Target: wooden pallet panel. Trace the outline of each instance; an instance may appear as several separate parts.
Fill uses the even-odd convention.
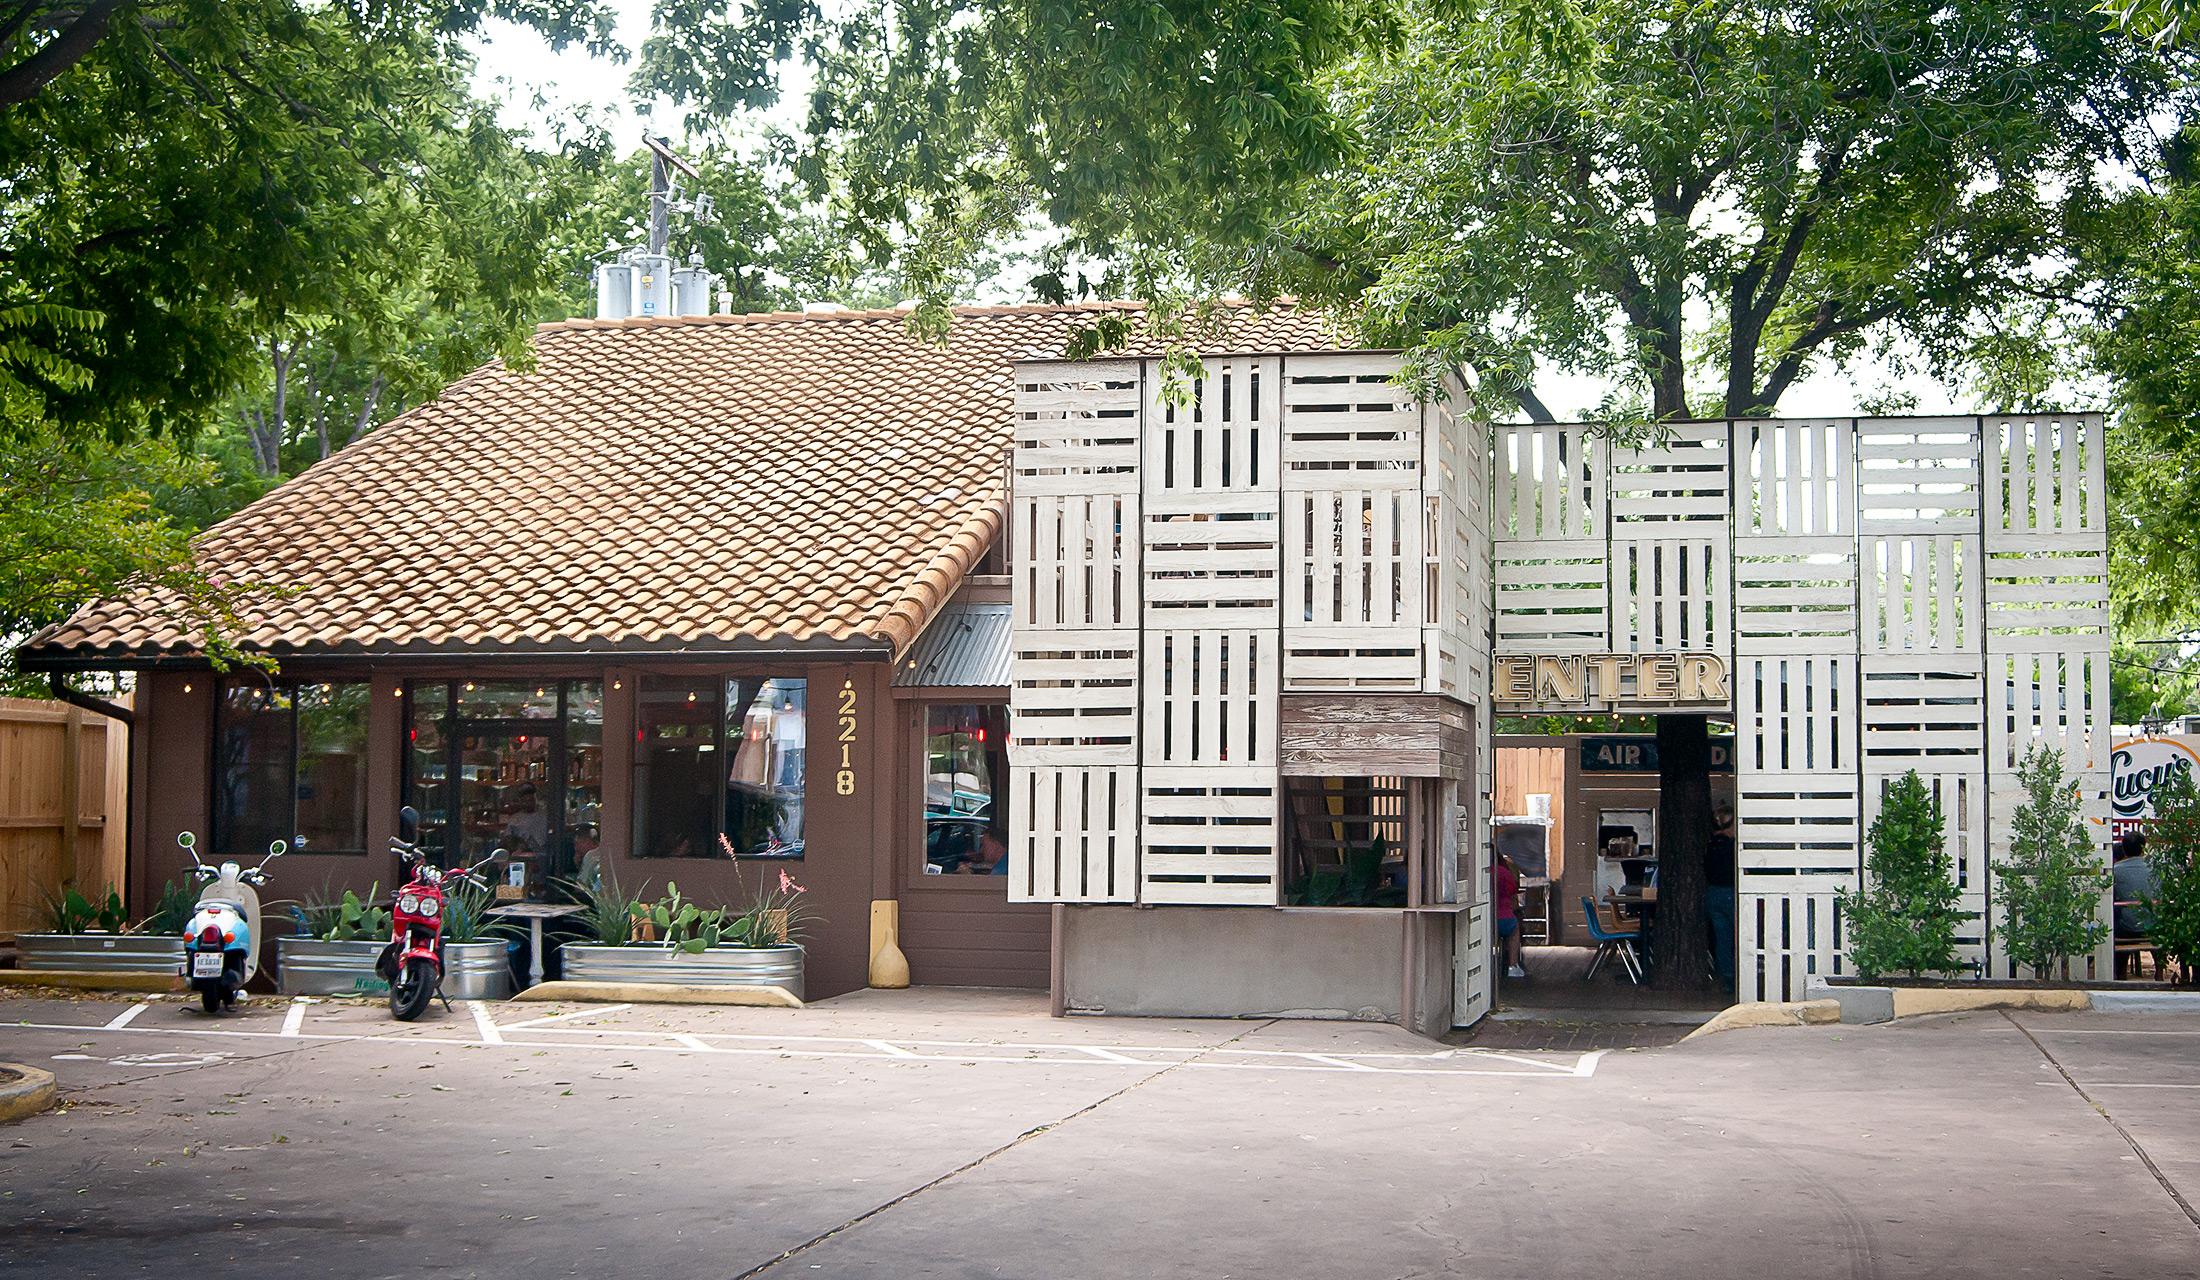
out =
[[[1739,954],[1737,998],[1743,1001],[1803,1001],[1811,975],[1841,976],[1845,973],[1842,930],[1834,888],[1828,887],[1821,891],[1742,892],[1737,895],[1736,938]]]
[[[1860,648],[1864,654],[1959,654],[1980,652],[1984,604],[1980,541],[1976,534],[1941,533],[1867,534],[1860,543],[1864,575]]]
[[[1061,767],[1012,763],[1010,771],[1010,845],[1009,900],[1017,902],[1135,902],[1138,891],[1137,822],[1140,772],[1135,766]]]
[[[1859,612],[1859,571],[1853,538],[1736,537],[1733,547],[1734,647],[1738,654],[1856,653]]]
[[[1281,810],[1280,780],[1274,768],[1212,767],[1147,767],[1141,771],[1142,901],[1155,904],[1276,905],[1279,900],[1276,881]]]
[[[1157,512],[1149,508],[1141,527],[1141,616],[1147,629],[1248,628],[1275,630],[1281,623],[1284,588],[1279,515],[1271,492],[1261,509],[1245,510],[1238,495],[1221,495],[1214,512]]]
[[[1273,768],[1276,762],[1277,704],[1281,647],[1278,631],[1244,629],[1149,631],[1143,636],[1141,762],[1149,766],[1229,765]]]
[[[1852,419],[1827,420],[1771,420],[1734,423],[1735,446],[1744,453],[1748,472],[1738,485],[1735,509],[1736,537],[1773,537],[1854,538],[1856,519],[1855,425]]]
[[[1860,659],[1860,703],[1862,766],[1867,774],[1898,774],[1908,769],[1979,768],[1984,760],[1986,721],[1984,662],[1982,655],[1958,653],[1923,657],[1868,656]]]
[[[1744,653],[1735,658],[1730,681],[1735,699],[1735,765],[1744,777],[1759,772],[1786,774],[1801,771],[1823,771],[1831,775],[1853,775],[1858,767],[1861,730],[1857,658],[1839,654],[1799,654],[1784,656]]]
[[[1145,383],[1142,489],[1152,509],[1170,511],[1198,510],[1197,500],[1276,491],[1280,481],[1280,358],[1270,356],[1205,360],[1200,376],[1174,386],[1163,376],[1151,376]]]
[[[1132,630],[1092,631],[1054,631],[1019,629],[1012,634],[1010,669],[1011,759],[1020,765],[1064,767],[1138,764],[1139,632]]]
[[[1723,525],[1729,520],[1732,506],[1729,423],[1721,422],[1675,424],[1666,443],[1650,447],[1615,447],[1609,450],[1608,511],[1615,541],[1628,523],[1708,522]]]
[[[1568,541],[1607,537],[1606,510],[1609,462],[1606,443],[1584,424],[1525,424],[1494,427],[1494,480],[1491,519],[1494,536],[1510,539]]]
[[[1985,482],[1983,525],[1991,550],[2104,549],[2106,535],[2104,433],[2102,417],[2096,414],[1988,418],[1983,425]]]
[[[1979,422],[1975,418],[1951,417],[1935,419],[1859,419],[1857,425],[1858,528],[1863,534],[1922,533],[1979,534],[1982,506]]]
[[[1387,489],[1419,492],[1422,488],[1421,408],[1392,380],[1399,366],[1395,357],[1344,353],[1296,355],[1287,358],[1282,405],[1284,486],[1291,489]]]
[[[1501,652],[1591,652],[1609,649],[1613,643],[1607,543],[1601,540],[1525,542],[1501,540],[1494,543],[1496,649]]]
[[[1615,648],[1643,653],[1686,650],[1725,652],[1732,650],[1732,549],[1721,528],[1709,536],[1695,536],[1698,526],[1675,523],[1656,527],[1689,532],[1687,537],[1620,537],[1616,532],[1611,544],[1612,632]]]
[[[1012,599],[1014,624],[1017,628],[1086,630],[1136,626],[1140,599],[1141,545],[1140,501],[1137,494],[1024,494],[1020,489],[1011,503]]]

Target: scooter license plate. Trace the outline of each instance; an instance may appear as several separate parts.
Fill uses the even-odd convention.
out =
[[[191,977],[196,978],[216,978],[221,976],[225,968],[223,952],[194,952],[191,959]]]

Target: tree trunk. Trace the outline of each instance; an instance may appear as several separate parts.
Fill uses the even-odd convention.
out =
[[[1655,964],[1654,987],[1673,992],[1699,992],[1709,990],[1712,981],[1706,966],[1708,918],[1705,906],[1705,847],[1713,832],[1709,780],[1710,746],[1705,715],[1659,715],[1657,736],[1660,776],[1658,827],[1658,901],[1651,941]]]

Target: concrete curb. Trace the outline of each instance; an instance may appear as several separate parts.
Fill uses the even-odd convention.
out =
[[[57,1092],[55,1078],[50,1072],[22,1064],[0,1063],[0,1123],[17,1121],[47,1110],[55,1105]]]
[[[2128,992],[2094,991],[2089,993],[2093,1010],[2101,1012],[2136,1013],[2169,1013],[2200,1014],[2200,991],[2134,991]]]
[[[1681,1040],[1682,1044],[1699,1037],[1732,1030],[1748,1028],[1829,1024],[1841,1021],[1841,1006],[1837,1001],[1826,999],[1797,1002],[1749,1002],[1737,1004],[1721,1011]]]
[[[185,990],[183,978],[177,974],[141,974],[63,970],[17,970],[0,970],[0,986],[49,986],[85,990],[103,990],[133,992],[167,992]]]
[[[2129,992],[2073,989],[1981,988],[1919,988],[1850,985],[1834,986],[1813,979],[1806,990],[1810,997],[1839,1003],[1842,1023],[1883,1023],[1899,1018],[1956,1012],[2020,1009],[2048,1012],[2086,1011],[2140,1013],[2200,1013],[2200,992],[2133,991]]]
[[[565,1001],[569,1002],[694,1004],[804,1009],[804,1002],[777,986],[634,984],[575,981],[547,981],[512,996],[513,1001],[528,1002]]]
[[[1893,1015],[1897,1019],[1930,1014],[2008,1009],[2021,1009],[2049,1012],[2085,1011],[2091,1008],[2090,993],[2082,990],[2052,989],[1987,989],[1972,991],[1942,988],[1911,988],[1893,987]]]

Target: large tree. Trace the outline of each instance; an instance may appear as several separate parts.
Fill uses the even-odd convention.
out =
[[[526,331],[551,283],[542,243],[563,212],[556,172],[466,94],[467,55],[458,41],[489,11],[536,22],[557,39],[588,35],[597,6],[574,0],[337,0],[95,0],[87,2],[0,4],[0,178],[10,194],[0,222],[0,302],[58,304],[102,316],[96,335],[55,331],[32,336],[92,371],[85,388],[49,387],[48,415],[63,432],[188,432],[203,424],[276,348],[340,319],[373,345],[402,349],[416,336],[415,293],[424,293],[443,320],[429,363],[446,378],[497,352],[523,358]]]
[[[1580,43],[1542,39],[1501,8],[1456,21],[1424,20],[1403,55],[1364,62],[1341,80],[1368,147],[1365,165],[1309,189],[1313,209],[1279,233],[1278,278],[1363,303],[1375,330],[1473,364],[1533,417],[1548,417],[1534,390],[1537,372],[1555,366],[1632,382],[1656,419],[1767,413],[1814,363],[1839,362],[1872,342],[1903,338],[1944,376],[1964,375],[2036,307],[2083,302],[2087,281],[2070,270],[2105,190],[2154,149],[2153,122],[2189,99],[2186,61],[2138,46],[2080,0],[2009,5],[1993,0],[1766,0],[1708,5],[1629,0],[1580,8]]]

